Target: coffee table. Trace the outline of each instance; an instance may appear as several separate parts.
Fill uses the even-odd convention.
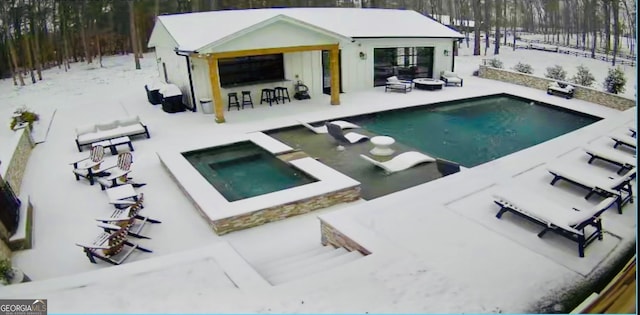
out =
[[[373,143],[375,147],[369,152],[373,155],[382,156],[388,156],[393,154],[394,150],[389,147],[396,141],[392,137],[386,136],[375,136],[370,139],[371,143]]]
[[[106,191],[110,204],[112,204],[117,208],[122,208],[134,203],[138,200],[138,195],[134,188],[132,184],[125,184],[127,185],[122,185],[106,189]],[[134,200],[131,203],[125,200],[130,198]]]
[[[134,151],[134,149],[131,141],[129,137],[128,136],[125,136],[121,137],[105,140],[99,142],[91,143],[92,147],[94,146],[101,145],[105,148],[109,149],[112,155],[116,155],[118,154],[117,147],[119,145],[128,145],[130,151]]]
[[[445,82],[441,80],[437,80],[428,78],[417,78],[413,80],[413,81],[415,88],[423,90],[441,90],[445,84]]]

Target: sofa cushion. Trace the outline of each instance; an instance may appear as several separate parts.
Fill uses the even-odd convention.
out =
[[[117,128],[118,124],[118,123],[117,119],[116,121],[104,122],[96,124],[96,127],[97,131],[105,131]]]
[[[110,137],[108,138],[113,138],[132,135],[137,134],[144,133],[145,131],[144,127],[139,123],[131,125],[117,128],[110,131]]]
[[[76,132],[77,136],[83,135],[85,134],[92,133],[96,132],[96,126],[94,125],[83,125],[85,126],[80,126],[76,128]]]
[[[444,71],[442,75],[442,76],[450,78],[448,77],[457,77],[457,76],[454,72],[448,71]]]
[[[387,78],[387,82],[398,82],[399,80],[397,76],[392,76]]]
[[[119,126],[124,127],[140,123],[140,121],[139,116],[133,116],[129,117],[121,119],[118,120],[118,124]]]

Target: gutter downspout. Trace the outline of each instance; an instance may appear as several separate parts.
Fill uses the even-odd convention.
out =
[[[192,78],[191,65],[189,54],[181,54],[181,51],[177,50],[176,49],[175,54],[180,56],[184,56],[186,61],[188,73],[189,86],[191,95],[191,98],[193,106],[191,110],[193,111],[191,112],[197,112],[197,103],[196,103],[194,90]]]

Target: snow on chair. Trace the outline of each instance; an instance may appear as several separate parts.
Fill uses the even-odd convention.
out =
[[[317,134],[324,134],[328,133],[328,130],[325,123],[323,126],[315,127],[305,122],[301,121],[297,121],[305,127]],[[359,128],[361,127],[357,125],[346,121],[340,120],[337,120],[328,122],[329,123],[337,125],[342,129]]]
[[[440,80],[445,81],[445,85],[459,85],[461,88],[463,85],[463,79],[461,78],[455,73],[451,71],[444,71],[441,73]]]
[[[117,164],[108,168],[100,169],[101,172],[106,172],[111,173],[107,176],[101,177],[97,179],[98,183],[101,185],[101,189],[104,190],[108,188],[128,183],[128,175],[131,171],[131,165],[133,161],[132,153],[128,152],[124,152],[119,154],[118,153]]]
[[[73,172],[75,176],[76,180],[80,180],[80,177],[87,178],[92,186],[94,183],[94,177],[98,176],[100,172],[100,166],[104,159],[104,147],[100,145],[95,145],[97,146],[93,146],[88,157],[69,164],[74,166]]]
[[[414,151],[410,151],[399,154],[390,160],[385,162],[380,162],[373,159],[363,154],[360,154],[360,157],[365,160],[376,166],[380,167],[388,174],[389,174],[405,170],[422,163],[431,162],[437,161],[436,159],[420,152]]]
[[[144,198],[143,194],[140,194],[140,196],[133,205],[122,209],[116,209],[109,217],[95,219],[101,223],[97,224],[107,232],[113,232],[124,224],[129,225],[129,229],[128,234],[135,237],[149,239],[149,237],[141,235],[140,233],[147,222],[152,223],[161,223],[161,221],[140,215]]]
[[[547,231],[552,231],[577,243],[578,247],[579,256],[584,258],[584,251],[587,246],[594,241],[603,239],[602,226],[600,216],[603,212],[612,206],[616,201],[616,197],[611,196],[605,199],[593,207],[582,209],[565,207],[541,196],[527,189],[509,186],[503,186],[499,191],[493,194],[493,200],[497,205],[501,207],[496,216],[499,220],[505,212],[511,212],[537,224],[545,226],[543,230],[537,234],[541,239]],[[586,228],[590,226],[596,229],[591,234],[587,234]]]
[[[76,243],[76,245],[82,247],[87,257],[92,263],[96,263],[96,258],[115,265],[119,265],[123,262],[136,250],[147,252],[152,252],[152,251],[130,242],[127,237],[129,231],[130,225],[122,225],[124,226],[119,226],[112,232],[103,232],[90,243]]]

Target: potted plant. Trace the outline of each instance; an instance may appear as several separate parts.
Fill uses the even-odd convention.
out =
[[[7,285],[11,283],[14,276],[14,270],[12,267],[11,262],[9,259],[5,258],[6,259],[0,259],[0,283]]]
[[[10,130],[16,130],[16,128],[26,123],[31,129],[34,122],[39,120],[39,115],[34,112],[29,110],[24,106],[22,106],[14,111],[10,125]]]

